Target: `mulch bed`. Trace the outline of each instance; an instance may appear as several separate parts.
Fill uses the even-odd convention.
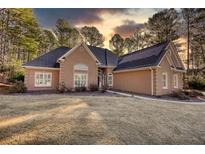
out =
[[[7,93],[6,90],[13,85],[5,83],[0,83],[0,94],[6,94]]]

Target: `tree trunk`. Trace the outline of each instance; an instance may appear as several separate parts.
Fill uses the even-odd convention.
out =
[[[189,62],[190,58],[189,53],[190,41],[190,37],[189,39],[190,35],[189,37],[190,33],[189,35],[190,31],[189,29],[190,27],[189,18],[188,16],[187,27],[187,71],[189,71],[190,60]]]

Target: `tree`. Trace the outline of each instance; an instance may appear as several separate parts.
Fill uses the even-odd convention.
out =
[[[84,37],[85,40],[84,40],[86,44],[94,46],[98,46],[102,47],[103,46],[104,38],[103,36],[96,27],[89,27],[85,26],[81,28],[81,33]]]
[[[178,38],[179,37],[177,33],[178,28],[179,24],[179,20],[177,11],[174,9],[166,9],[164,10],[159,12],[155,14],[150,18],[149,18],[147,23],[145,25],[149,32],[152,37],[151,43],[154,44],[162,42],[168,40],[174,40]]]
[[[62,46],[66,46],[70,48],[74,47],[76,45],[81,41],[82,41],[82,38],[78,30],[75,28],[69,26],[68,22],[63,19],[58,19],[56,23],[56,26],[55,33],[58,39],[59,45]]]
[[[150,35],[146,33],[144,29],[137,29],[134,33],[133,35],[128,38],[125,39],[124,44],[124,49],[125,49],[129,52],[139,50],[149,46],[150,44],[149,45],[150,40],[149,42],[151,36]]]
[[[182,10],[182,15],[185,22],[187,29],[186,27],[187,35],[187,70],[189,70],[190,64],[190,38],[192,34],[189,33],[193,30],[192,29],[194,24],[196,12],[196,9],[191,8],[187,9],[189,8],[185,8],[183,9]]]
[[[80,36],[80,32],[75,28],[73,28],[69,31],[69,35],[68,42],[70,48],[71,46],[71,48],[75,46],[81,42],[82,42],[82,39],[83,41],[81,34]]]
[[[133,38],[131,37],[129,38],[125,38],[124,43],[124,49],[127,50],[128,54],[129,53],[134,49],[134,45],[135,43]]]
[[[114,35],[109,42],[109,44],[112,51],[113,49],[113,52],[119,56],[123,55],[124,41],[124,39],[118,34],[114,34]]]
[[[58,41],[61,46],[69,46],[68,44],[68,40],[71,29],[67,21],[63,19],[58,19],[56,22],[56,26],[55,33],[58,38]]]
[[[39,36],[39,50],[38,55],[44,54],[45,52],[55,48],[58,46],[58,41],[54,33],[50,30],[46,29],[42,29],[41,32],[41,34]]]
[[[193,58],[193,62],[195,66],[198,66],[202,64],[205,64],[205,9],[196,9],[195,12],[195,18],[193,24],[193,31],[191,39],[191,54]]]
[[[6,43],[3,44],[7,46],[8,46],[9,54],[8,56],[17,56],[17,58],[27,57],[27,60],[30,60],[35,53],[35,52],[37,52],[39,30],[39,26],[35,17],[34,16],[32,9],[8,9],[7,28],[5,28],[7,32],[6,31],[7,39]],[[28,54],[27,55],[27,56],[24,55]]]
[[[10,22],[9,17],[10,17],[9,13],[9,10],[7,9],[0,9],[0,67],[2,67],[1,71],[2,69],[3,71],[3,64],[4,66],[6,56],[8,52],[8,30],[9,20]]]
[[[1,68],[3,68],[3,70],[8,70],[9,72],[13,72],[10,70],[18,71],[21,66],[22,62],[24,62],[30,60],[36,56],[38,51],[38,45],[39,45],[38,41],[40,29],[36,19],[33,13],[32,9],[3,9],[3,13],[1,8],[0,19],[0,30],[2,35],[0,44],[1,44],[2,57],[1,58]]]
[[[133,37],[135,45],[134,43],[134,50],[139,50],[144,48],[150,46],[150,40],[151,36],[147,33],[145,29],[137,29],[133,35],[132,37]]]

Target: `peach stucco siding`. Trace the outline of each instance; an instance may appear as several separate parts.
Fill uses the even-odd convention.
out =
[[[55,70],[41,69],[30,69],[26,68],[25,71],[25,81],[24,81],[28,91],[32,91],[47,90],[56,90],[58,88],[59,82],[59,70]],[[35,72],[43,72],[52,73],[52,78],[51,87],[35,87]]]
[[[138,93],[142,94],[146,94],[151,95],[151,70],[143,70],[139,71],[134,71],[124,72],[114,73],[114,82],[113,87],[114,89],[119,90],[125,91]]]
[[[88,66],[88,88],[89,86],[89,85],[93,84],[97,85],[98,67],[96,63],[96,61],[88,52],[85,47],[81,45],[77,48],[72,53],[65,57],[65,60],[62,62],[60,62],[60,72],[59,83],[65,83],[65,86],[68,88],[74,88],[74,66],[77,64],[83,64]]]
[[[162,61],[159,68],[157,68],[154,74],[155,78],[156,81],[153,82],[156,82],[155,87],[156,85],[154,93],[156,95],[162,95],[171,94],[172,92],[183,88],[183,73],[181,72],[177,72],[171,69],[171,68],[166,57],[162,60]],[[163,72],[168,74],[168,87],[167,89],[163,89],[162,86],[162,74]],[[178,74],[178,88],[174,88],[174,74]]]

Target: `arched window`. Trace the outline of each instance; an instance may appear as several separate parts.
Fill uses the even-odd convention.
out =
[[[75,65],[74,66],[74,70],[87,71],[88,70],[88,66],[84,64],[77,64]]]

